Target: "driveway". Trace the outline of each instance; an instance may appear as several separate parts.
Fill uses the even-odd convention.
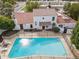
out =
[[[14,12],[18,12],[21,11],[21,10],[24,6],[26,2],[17,2],[17,4],[15,6]]]

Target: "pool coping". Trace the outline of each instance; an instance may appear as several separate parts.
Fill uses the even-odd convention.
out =
[[[62,43],[65,50],[66,50],[66,54],[68,55],[64,56],[49,56],[41,55],[43,56],[37,55],[28,56],[24,56],[12,58],[7,57],[10,59],[14,59],[23,58],[35,57],[39,56],[40,57],[44,56],[43,57],[45,56],[46,57],[62,57],[66,58],[67,57],[71,57],[67,54],[71,53],[67,51],[69,50],[70,52],[70,49],[67,49],[66,48],[64,43],[61,39],[60,37],[62,37],[64,41],[64,38],[61,36],[55,36],[49,37],[51,36],[47,37],[49,36],[45,37],[46,38],[59,38],[61,42]],[[15,41],[16,41],[16,38],[13,42],[13,43],[10,48],[8,52],[8,56],[13,46]],[[37,37],[35,37],[35,38],[39,38]],[[66,45],[68,44],[66,43],[65,41]],[[68,46],[66,47],[68,48]],[[33,38],[34,38],[34,37],[33,37]]]

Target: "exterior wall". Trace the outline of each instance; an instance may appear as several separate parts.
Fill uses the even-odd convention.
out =
[[[56,16],[35,16],[34,19],[34,25],[33,23],[34,28],[41,29],[42,29],[42,26],[39,25],[40,22],[51,22],[51,23],[55,22],[56,24]],[[52,25],[50,25],[46,28],[44,29],[51,29],[52,27]],[[55,17],[55,20],[53,21],[52,22],[52,17]],[[43,20],[43,18],[44,18],[44,19]]]
[[[74,28],[76,23],[62,23],[57,25],[63,25],[63,27],[72,28]]]
[[[72,28],[70,29],[74,28],[76,23],[60,23],[62,24],[58,24],[59,29],[60,27],[60,32],[63,33],[64,31],[64,27],[68,28],[66,29]],[[62,29],[60,26],[59,28],[59,25],[63,25]]]
[[[65,26],[68,28],[74,28],[76,23],[65,23]]]
[[[26,29],[31,29],[30,26],[32,23],[28,24],[23,24],[23,28]]]
[[[20,30],[20,25],[18,24],[16,19],[13,19],[15,24],[15,28],[12,30]]]
[[[74,28],[76,23],[63,23],[57,24],[56,21],[57,21],[57,17],[56,16],[36,16],[32,19],[34,19],[34,22],[32,23],[27,24],[23,24],[23,28],[26,29],[31,29],[30,26],[30,24],[33,24],[33,30],[34,28],[38,29],[42,29],[42,26],[39,25],[39,22],[51,22],[51,24],[54,23],[56,23],[57,26],[60,27],[57,25],[63,25],[63,27],[72,28]],[[13,19],[15,23],[16,26],[15,26],[14,30],[20,30],[20,25],[18,24],[16,19]],[[52,25],[47,25],[49,26],[47,27],[44,28],[46,29],[52,29]],[[55,17],[55,20],[53,21],[52,22],[52,17]],[[62,27],[61,30],[63,31]],[[44,17],[44,19],[42,18]],[[36,22],[36,26],[35,24]]]

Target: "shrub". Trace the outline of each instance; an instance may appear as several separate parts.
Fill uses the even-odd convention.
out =
[[[57,27],[53,27],[52,30],[55,32],[59,32],[61,30]]]
[[[15,25],[15,24],[13,20],[8,18],[4,16],[0,16],[0,29],[6,30],[10,30],[14,29]]]
[[[79,50],[79,22],[78,22],[73,30],[71,38],[72,45],[73,43],[78,50]]]
[[[25,8],[24,8],[26,12],[32,12],[34,10],[32,9],[36,9],[39,8],[40,4],[37,2],[29,2],[31,1],[27,2]]]

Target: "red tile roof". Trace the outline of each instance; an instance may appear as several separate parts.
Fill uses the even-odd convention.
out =
[[[64,18],[61,16],[57,16],[57,23],[75,23],[76,21],[71,18],[72,17]]]
[[[15,13],[15,18],[16,18],[18,24],[29,24],[29,23],[33,23],[33,21],[34,19],[33,19],[33,16],[38,15],[38,16],[40,15],[42,16],[45,14],[47,15],[47,11],[43,10],[44,11],[44,14],[41,13],[39,14],[38,13],[37,14],[35,13],[35,15],[32,12],[27,12],[26,14],[25,12],[19,12],[19,13]],[[76,21],[69,17],[66,18],[63,17],[64,15],[60,14],[58,16],[56,15],[57,16],[57,23],[75,23]],[[51,13],[49,15],[51,15]],[[46,13],[45,12],[46,12]],[[53,13],[53,12],[52,12]]]
[[[57,23],[65,23],[65,22],[61,16],[57,16]]]
[[[53,16],[51,15],[56,16],[57,14],[55,10],[56,9],[45,8],[41,8],[43,9],[33,9],[33,15],[36,16]]]
[[[16,13],[15,15],[16,21],[17,19],[18,24],[22,24],[33,23],[33,13]]]

